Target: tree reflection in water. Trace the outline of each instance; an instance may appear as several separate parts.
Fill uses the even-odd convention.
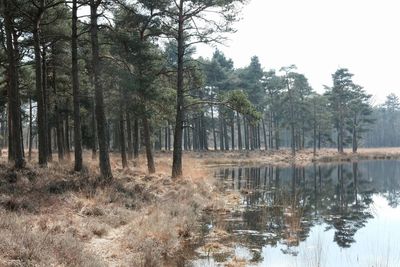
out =
[[[371,207],[373,194],[379,194],[385,197],[393,208],[400,204],[400,182],[399,177],[400,163],[395,161],[373,161],[360,163],[356,162],[336,165],[314,165],[306,167],[293,166],[289,168],[280,168],[268,166],[261,167],[229,168],[219,169],[215,175],[224,181],[228,189],[242,192],[242,210],[234,215],[241,220],[224,220],[225,227],[231,234],[233,241],[253,250],[261,251],[262,247],[282,245],[282,252],[286,254],[297,255],[298,251],[296,249],[302,241],[306,240],[311,230],[314,225],[326,225],[326,230],[334,229],[333,241],[343,248],[349,248],[355,241],[355,235],[359,229],[363,228],[373,216]]]

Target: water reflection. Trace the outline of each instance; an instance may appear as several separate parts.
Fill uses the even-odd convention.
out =
[[[267,166],[263,167],[238,167],[218,169],[216,176],[223,182],[228,190],[236,190],[242,193],[241,211],[228,216],[221,222],[231,235],[235,242],[254,251],[261,251],[266,247],[278,247],[283,254],[295,256],[299,253],[298,246],[308,238],[313,227],[322,226],[325,232],[334,232],[333,241],[341,248],[350,248],[356,241],[355,234],[363,228],[376,216],[373,206],[373,200],[376,195],[383,196],[390,207],[394,208],[398,207],[400,199],[400,179],[399,175],[400,163],[396,161],[373,161],[360,163],[350,163],[335,165],[315,165],[304,167],[279,168]]]

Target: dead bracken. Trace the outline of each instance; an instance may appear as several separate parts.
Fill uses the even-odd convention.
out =
[[[102,266],[159,266],[180,251],[183,245],[183,241],[195,238],[199,227],[198,218],[205,207],[217,207],[213,202],[218,203],[216,189],[205,170],[191,168],[183,179],[173,180],[161,170],[155,175],[146,175],[144,167],[126,171],[121,168],[115,172],[115,183],[104,186],[96,184],[95,163],[85,157],[88,171],[83,174],[68,172],[72,167],[71,163],[51,164],[45,170],[29,164],[22,171],[11,171],[11,166],[2,161],[0,171],[0,257],[0,266],[43,266],[47,265]],[[118,167],[118,158],[112,157],[113,164]],[[168,158],[159,159],[160,163]],[[188,159],[193,167],[194,162]]]

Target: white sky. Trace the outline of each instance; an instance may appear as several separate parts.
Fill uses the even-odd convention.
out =
[[[236,67],[243,67],[249,64],[250,58],[254,55],[258,56],[265,70],[273,68],[278,70],[283,66],[294,64],[298,66],[298,72],[305,74],[313,88],[319,92],[323,92],[323,84],[331,85],[331,75],[337,68],[342,67],[348,68],[354,75],[354,81],[364,87],[373,97],[373,103],[377,104],[382,103],[387,95],[392,92],[400,96],[400,0],[395,0],[251,0],[249,4],[244,7],[241,21],[235,24],[237,32],[229,36],[230,40],[223,46],[219,46],[226,56],[233,59]],[[214,48],[200,46],[197,53],[204,57],[211,57]]]

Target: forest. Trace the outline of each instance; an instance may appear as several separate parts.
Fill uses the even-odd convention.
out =
[[[59,160],[69,159],[73,152],[76,172],[82,169],[82,149],[91,149],[94,157],[99,154],[101,175],[105,178],[112,177],[108,153],[119,151],[123,165],[127,166],[127,160],[137,157],[142,147],[146,154],[149,173],[155,172],[153,150],[174,150],[174,166],[173,177],[181,175],[181,161],[182,149],[195,151],[277,149],[290,146],[292,153],[305,148],[337,147],[339,152],[349,145],[355,153],[360,144],[367,147],[398,146],[400,141],[394,130],[399,124],[400,99],[394,94],[388,95],[385,103],[373,106],[370,100],[371,96],[361,86],[354,83],[350,71],[344,68],[336,70],[332,76],[332,86],[325,86],[323,93],[318,93],[309,85],[305,74],[297,73],[295,65],[283,67],[279,70],[264,70],[256,56],[251,58],[247,67],[236,69],[233,62],[217,49],[211,58],[195,57],[195,43],[214,43],[223,41],[222,33],[230,31],[238,3],[203,3],[189,8],[179,25],[179,6],[161,1],[105,1],[69,2],[55,1],[30,1],[26,4],[16,1],[4,1],[2,9],[2,42],[1,57],[2,79],[0,117],[1,147],[9,149],[8,158],[21,168],[25,159],[32,160],[32,151],[37,149],[39,165],[45,165],[52,160],[54,150]],[[209,9],[217,9],[221,12],[233,12],[221,25],[203,14]],[[90,14],[77,17],[89,8]]]
[[[289,151],[292,156],[309,149],[315,157],[322,149],[335,149],[340,154],[347,150],[357,154],[359,147],[400,147],[400,99],[395,93],[389,94],[383,103],[373,103],[372,95],[354,81],[352,70],[345,68],[332,69],[332,84],[313,89],[305,74],[298,71],[296,65],[283,66],[279,69],[272,69],[261,64],[257,54],[250,58],[247,66],[240,68],[216,46],[226,42],[226,34],[235,32],[235,22],[240,19],[240,10],[247,1],[241,0],[19,0],[1,0],[0,13],[0,155],[16,171],[32,166],[44,169],[56,162],[72,162],[74,173],[84,173],[90,160],[99,165],[95,172],[101,184],[112,184],[115,178],[111,155],[125,169],[135,169],[144,164],[149,175],[158,172],[157,155],[167,156],[171,161],[168,174],[175,181],[186,175],[183,170],[185,155],[189,153],[201,153],[261,151]],[[208,57],[197,53],[196,44],[212,45],[215,51]],[[141,154],[145,160],[139,161]]]

